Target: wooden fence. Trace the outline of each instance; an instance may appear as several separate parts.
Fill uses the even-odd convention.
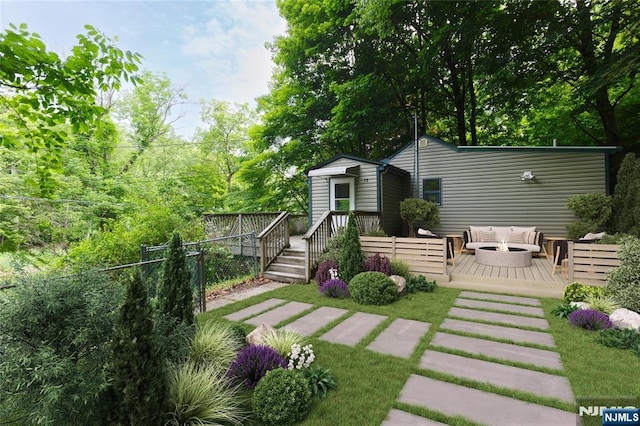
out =
[[[408,264],[411,273],[418,274],[446,275],[447,271],[446,244],[446,238],[440,239],[432,238],[377,237],[360,236],[360,240],[362,249],[366,256],[378,254],[394,259],[400,260]]]
[[[577,281],[585,284],[602,285],[606,285],[606,273],[613,268],[618,267],[620,263],[617,253],[619,246],[607,244],[592,244],[576,243],[568,241],[568,272],[569,282]]]

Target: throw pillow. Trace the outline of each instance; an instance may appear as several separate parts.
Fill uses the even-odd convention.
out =
[[[469,227],[470,231],[471,241],[476,242],[481,241],[480,234],[480,232],[487,231],[492,231],[491,226],[471,226]]]
[[[491,231],[481,231],[480,234],[480,242],[494,242],[496,241],[495,236],[495,232]]]
[[[590,241],[602,239],[602,238],[605,234],[605,232],[600,232],[602,233],[589,233],[585,235],[582,239],[583,240],[588,240]]]
[[[429,236],[431,237],[438,236],[432,232],[431,231],[427,229],[419,228],[418,230],[418,234],[420,235]]]
[[[538,232],[528,232],[526,233],[525,234],[525,242],[528,244],[535,245],[538,234]]]
[[[534,232],[536,231],[536,227],[520,227],[512,226],[511,229],[512,232]]]
[[[525,232],[511,232],[509,235],[508,242],[510,243],[514,243],[525,244]]]

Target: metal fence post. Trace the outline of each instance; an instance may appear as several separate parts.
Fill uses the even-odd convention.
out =
[[[250,235],[251,241],[251,245],[253,253],[254,267],[254,277],[258,275],[258,265],[256,249],[256,236],[254,231],[252,231]]]
[[[206,283],[204,263],[204,250],[199,248],[199,253],[197,257],[197,268],[199,288],[199,292],[200,304],[199,308],[201,313],[206,312],[206,293],[205,289],[206,287]]]
[[[145,262],[149,261],[148,260],[148,250],[146,245],[140,245],[140,249],[141,271],[141,275],[142,279],[145,284],[147,283],[148,275],[148,266]]]

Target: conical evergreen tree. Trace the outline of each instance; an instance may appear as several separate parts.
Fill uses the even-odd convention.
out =
[[[153,312],[148,299],[148,292],[143,283],[139,273],[136,273],[128,286],[126,294],[114,332],[111,351],[111,358],[108,366],[110,413],[111,424],[128,425],[158,425],[163,423],[164,404],[166,399],[166,376],[163,359],[159,351],[153,320]]]
[[[353,277],[363,271],[363,260],[364,258],[360,244],[358,228],[356,222],[355,215],[351,211],[349,215],[339,259],[339,275],[342,280],[348,283]]]
[[[635,154],[629,152],[622,162],[617,174],[617,181],[613,196],[613,204],[612,227],[614,232],[628,233],[640,236],[638,221],[640,217],[640,161],[636,160]]]
[[[158,289],[158,310],[161,315],[165,314],[173,318],[178,322],[183,322],[190,325],[194,323],[194,318],[193,295],[190,279],[190,273],[187,267],[186,256],[182,246],[182,242],[179,234],[175,232],[169,245],[169,252],[166,260],[164,264],[164,273]]]

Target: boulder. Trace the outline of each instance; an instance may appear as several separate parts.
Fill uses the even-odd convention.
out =
[[[570,302],[570,305],[573,306],[577,306],[579,310],[590,309],[590,305],[588,303],[584,302]]]
[[[640,314],[625,308],[619,308],[612,312],[609,318],[612,322],[616,328],[623,329],[640,329]]]
[[[399,294],[403,293],[406,287],[406,279],[402,276],[396,275],[392,275],[389,277],[396,285],[398,294]]]
[[[252,344],[257,345],[264,344],[263,340],[266,335],[273,333],[275,333],[275,329],[271,326],[263,323],[258,326],[251,332],[246,336],[246,340],[247,344]]]

